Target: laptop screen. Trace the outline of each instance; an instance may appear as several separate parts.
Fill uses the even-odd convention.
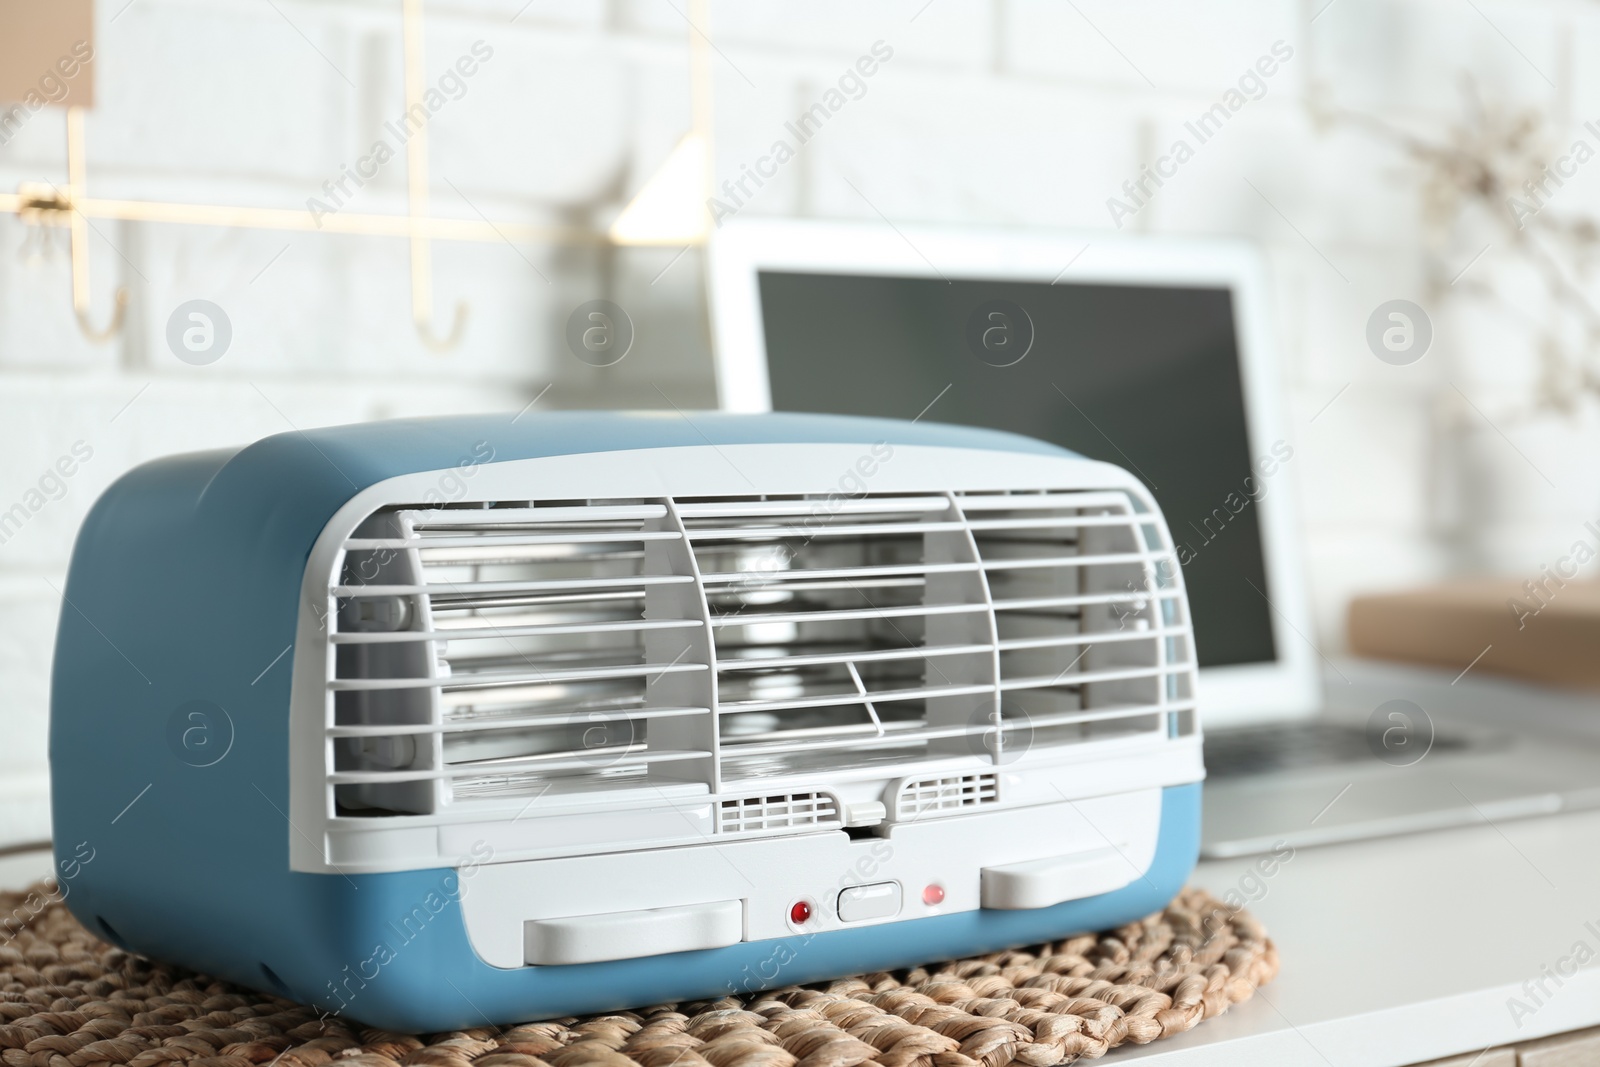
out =
[[[1276,658],[1258,512],[1252,501],[1271,489],[1256,467],[1246,422],[1233,303],[1228,289],[821,274],[762,270],[759,288],[773,410],[914,418],[925,407],[928,420],[1016,431],[1125,467],[1143,481],[1164,510],[1187,582],[1200,667],[1266,663]]]

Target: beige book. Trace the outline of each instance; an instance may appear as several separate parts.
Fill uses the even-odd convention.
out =
[[[1360,596],[1351,601],[1348,617],[1348,644],[1359,655],[1459,670],[1502,674],[1541,683],[1569,687],[1600,688],[1600,581],[1564,580],[1550,573],[1532,581],[1497,578],[1459,579],[1415,590]]]

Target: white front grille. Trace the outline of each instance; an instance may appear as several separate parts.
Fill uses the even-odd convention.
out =
[[[615,808],[622,798],[697,790],[718,799],[719,829],[801,829],[817,824],[757,807],[811,794],[837,776],[888,783],[953,760],[1001,765],[1084,744],[1193,734],[1193,655],[1180,578],[1163,525],[1120,490],[528,501],[436,508],[389,506],[372,515],[346,540],[331,599],[330,774],[340,816],[427,813],[468,805],[511,810],[546,795]],[[932,772],[896,797],[892,817],[989,801],[996,795],[993,772],[968,781]]]

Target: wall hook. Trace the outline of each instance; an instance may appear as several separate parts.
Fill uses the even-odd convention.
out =
[[[93,326],[90,320],[91,290],[87,217],[77,207],[85,195],[85,170],[82,113],[82,107],[72,106],[67,109],[67,143],[68,187],[64,198],[57,190],[58,209],[69,215],[70,253],[73,309],[81,332],[92,342],[103,343],[118,334],[123,326],[128,300],[127,289],[119,287],[114,293],[112,318],[104,329]]]
[[[86,294],[81,305],[74,285],[74,311],[80,330],[87,339],[95,343],[102,343],[117,335],[121,330],[124,323],[128,299],[127,290],[119,287],[114,293],[114,305],[110,322],[103,328],[95,328],[90,320]]]
[[[464,331],[469,309],[465,302],[457,302],[449,332],[441,338],[435,331],[433,317],[431,250],[429,239],[420,231],[420,222],[428,216],[428,162],[427,123],[422,123],[406,142],[407,166],[408,208],[413,224],[410,241],[412,311],[414,324],[423,342],[435,352],[449,351],[458,344]],[[407,116],[421,106],[424,88],[423,57],[424,42],[421,0],[404,0],[403,11],[405,103]]]
[[[469,305],[464,301],[458,301],[455,306],[449,331],[442,337],[435,333],[431,292],[431,281],[425,269],[423,278],[418,278],[417,265],[429,263],[425,248],[420,261],[413,250],[413,279],[412,302],[414,324],[420,338],[432,351],[443,352],[455,348],[461,340],[470,311]]]

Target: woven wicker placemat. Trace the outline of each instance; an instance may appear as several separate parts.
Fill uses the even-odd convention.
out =
[[[0,894],[0,977],[0,1058],[7,1067],[152,1067],[180,1061],[192,1067],[319,1067],[337,1060],[336,1067],[725,1067],[962,1067],[966,1065],[1046,1067],[1102,1054],[1124,1042],[1144,1043],[1182,1032],[1246,999],[1278,972],[1277,951],[1257,921],[1196,889],[1185,890],[1164,912],[1110,932],[969,959],[712,1001],[667,1005],[590,1017],[417,1036],[388,1033],[226,982],[126,953],[95,939],[53,897],[41,908],[49,887],[35,886],[31,894]]]

